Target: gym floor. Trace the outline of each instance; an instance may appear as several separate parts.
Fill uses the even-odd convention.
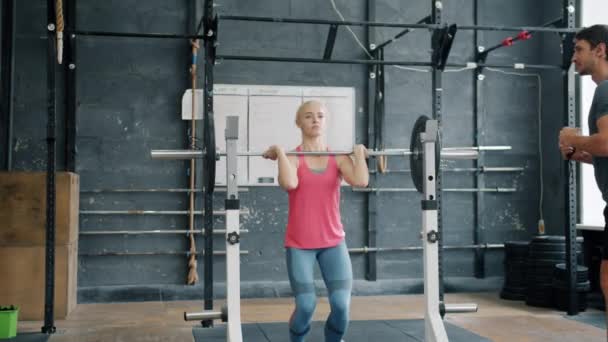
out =
[[[184,322],[183,317],[184,311],[190,312],[201,311],[202,301],[179,301],[171,302],[114,303],[108,304],[79,304],[66,320],[56,320],[57,332],[48,341],[193,341],[192,328],[198,326],[198,322]],[[564,313],[555,310],[531,307],[520,301],[506,301],[501,299],[494,293],[446,294],[446,303],[456,303],[475,302],[480,306],[477,313],[447,315],[446,321],[494,341],[524,342],[531,341],[606,341],[605,327],[598,327],[567,318]],[[404,295],[402,296],[383,296],[353,297],[351,309],[351,320],[415,319],[424,317],[422,310],[424,297],[420,295]],[[273,299],[242,299],[242,323],[286,322],[292,310],[292,300],[288,298]],[[314,319],[322,322],[327,315],[329,308],[326,298],[320,297]],[[18,333],[39,332],[42,322],[30,322],[19,322]],[[580,315],[599,317],[604,312],[589,309]],[[215,306],[220,307],[222,303],[218,300]]]

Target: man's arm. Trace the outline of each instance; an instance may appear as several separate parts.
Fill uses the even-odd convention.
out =
[[[598,133],[588,136],[583,136],[567,133],[563,137],[562,142],[566,145],[574,147],[575,151],[586,152],[593,156],[604,157],[608,157],[608,113],[597,119]]]

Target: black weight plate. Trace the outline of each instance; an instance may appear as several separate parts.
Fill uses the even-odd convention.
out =
[[[417,190],[421,193],[423,192],[424,176],[424,147],[421,139],[420,134],[424,132],[426,128],[426,122],[430,120],[427,116],[421,115],[416,121],[412,130],[410,142],[410,167],[412,180]],[[440,141],[438,136],[435,146],[435,174],[438,174],[440,162]]]
[[[526,297],[525,294],[521,293],[517,293],[504,290],[500,292],[500,297],[501,299],[510,300],[518,300],[520,301],[525,300]]]
[[[560,291],[566,293],[568,292],[568,284],[565,282],[553,280],[553,286],[555,291]],[[586,292],[590,291],[591,286],[589,281],[585,281],[587,282],[580,282],[576,284],[576,291],[579,292]]]
[[[530,246],[530,251],[552,252],[564,252],[566,251],[566,247],[564,242],[560,242],[562,243],[542,243],[534,244]],[[577,244],[577,252],[581,252],[582,248],[582,244],[578,243]]]

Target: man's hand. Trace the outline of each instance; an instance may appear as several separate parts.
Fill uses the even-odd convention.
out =
[[[580,128],[570,127],[565,127],[560,130],[559,136],[559,146],[562,157],[566,160],[570,160],[576,151],[575,147],[573,145],[573,140],[572,138],[581,134]]]
[[[575,151],[574,147],[563,144],[560,142],[559,146],[562,157],[565,160],[569,160],[575,152]]]
[[[569,127],[565,127],[560,130],[559,136],[560,150],[562,145],[565,146],[569,147],[573,146],[572,140],[574,140],[572,138],[581,134],[581,132],[580,128]]]

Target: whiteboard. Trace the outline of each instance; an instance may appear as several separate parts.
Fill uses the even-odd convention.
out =
[[[300,131],[295,124],[296,109],[304,102],[310,100],[319,100],[328,108],[326,137],[328,146],[333,150],[351,150],[355,140],[355,91],[353,87],[309,87],[266,85],[239,85],[217,84],[214,87],[214,110],[216,145],[220,151],[225,151],[225,116],[239,116],[239,138],[238,147],[239,151],[253,151],[260,152],[275,144],[281,146],[286,150],[295,149],[301,141]],[[239,157],[238,165],[239,185],[277,185],[277,167],[276,162],[253,156],[251,157]],[[182,97],[182,120],[191,120],[192,116],[191,100],[192,96],[191,90],[187,90]],[[225,184],[225,161],[222,157],[217,163],[216,184],[221,185]],[[202,88],[195,91],[197,104],[195,119],[201,120],[203,112],[202,108],[203,94]]]

